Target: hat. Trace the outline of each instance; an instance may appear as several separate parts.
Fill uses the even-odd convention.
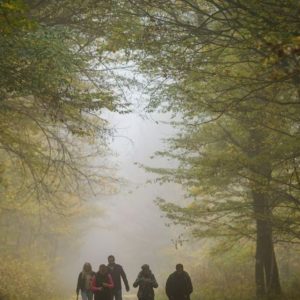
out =
[[[143,271],[151,269],[150,268],[148,264],[145,264],[141,266],[141,267]]]

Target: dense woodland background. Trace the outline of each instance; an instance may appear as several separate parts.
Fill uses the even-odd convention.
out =
[[[154,181],[163,185],[176,183],[184,189],[186,196],[179,200],[167,195],[160,196],[155,200],[170,226],[177,224],[181,234],[176,243],[185,245],[176,251],[170,250],[168,255],[181,260],[192,275],[195,288],[193,299],[298,299],[300,274],[299,256],[300,219],[300,2],[295,0],[270,1],[219,0],[105,0],[72,0],[50,1],[0,0],[0,194],[0,244],[1,266],[0,299],[67,299],[71,295],[56,271],[61,263],[60,250],[73,249],[86,228],[84,222],[98,213],[88,200],[97,195],[97,200],[122,190],[124,183],[107,158],[111,155],[110,144],[112,138],[117,138],[104,113],[128,114],[135,109],[129,95],[123,91],[129,87],[141,90],[146,100],[145,113],[159,112],[171,115],[170,122],[177,134],[165,140],[164,149],[157,149],[152,161],[166,158],[173,163],[168,167],[157,167],[137,161],[142,169],[153,174]],[[161,288],[156,299],[166,299]]]

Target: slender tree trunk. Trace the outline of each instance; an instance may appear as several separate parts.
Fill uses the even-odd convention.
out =
[[[273,297],[279,296],[281,293],[281,288],[280,284],[278,268],[274,249],[273,240],[267,241],[265,257],[264,261],[265,261],[266,286],[267,290],[267,295],[271,298],[269,299],[274,299]]]
[[[256,294],[258,299],[266,296],[271,299],[281,294],[281,290],[277,263],[275,254],[272,234],[271,211],[267,196],[260,192],[254,191],[253,190],[254,210],[256,219],[257,233],[256,256],[255,274],[256,290]]]
[[[263,227],[260,220],[256,220],[257,233],[256,236],[256,253],[255,260],[256,258],[255,267],[255,274],[256,294],[257,298],[262,298],[266,293],[265,285],[264,268],[264,252],[263,237],[262,233],[263,231],[262,227]]]
[[[250,168],[257,176],[257,180],[252,182],[252,190],[253,206],[256,223],[256,257],[255,272],[256,294],[258,299],[266,298],[274,300],[277,296],[281,295],[281,291],[279,275],[274,248],[272,221],[272,203],[268,193],[270,190],[270,183],[272,176],[272,170],[270,162],[267,160],[262,160],[260,156],[263,151],[265,141],[267,137],[265,133],[255,128],[249,129],[250,137],[250,146],[247,152],[252,161],[258,160],[258,164],[254,163]]]

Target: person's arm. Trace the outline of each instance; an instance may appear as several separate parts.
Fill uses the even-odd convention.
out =
[[[96,276],[94,276],[92,280],[91,290],[94,292],[101,291],[102,289],[102,287],[97,287],[96,278]]]
[[[154,275],[153,274],[151,279],[152,279],[151,285],[152,283],[153,288],[157,288],[158,286],[158,284]]]
[[[188,294],[191,294],[193,292],[193,288],[191,279],[188,273],[186,273],[187,287]]]
[[[166,294],[167,295],[170,300],[172,296],[171,291],[171,276],[169,276],[166,282],[165,290]]]
[[[107,283],[103,283],[103,286],[109,288],[110,289],[114,288],[114,285],[111,274],[108,274],[108,282]]]
[[[77,296],[79,294],[80,286],[81,276],[81,272],[80,272],[78,277],[76,291]]]
[[[138,276],[133,284],[133,287],[136,287],[134,288],[138,287],[138,286],[140,283],[141,278],[139,274]]]
[[[120,274],[124,283],[127,293],[130,289],[127,278],[122,266],[120,266]]]

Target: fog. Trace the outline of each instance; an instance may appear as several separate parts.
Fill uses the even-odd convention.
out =
[[[127,184],[120,184],[119,192],[106,196],[98,196],[93,202],[96,207],[103,209],[103,214],[99,214],[99,218],[87,220],[88,228],[80,239],[78,249],[74,249],[74,253],[65,258],[64,265],[65,274],[73,274],[68,277],[68,286],[75,286],[76,280],[84,262],[91,262],[94,270],[98,269],[99,264],[107,262],[107,256],[111,254],[115,255],[117,263],[123,265],[128,277],[131,286],[142,264],[148,263],[158,279],[160,286],[164,285],[164,275],[174,270],[174,257],[168,256],[168,251],[175,248],[172,240],[177,238],[180,231],[178,227],[168,227],[164,224],[168,221],[162,217],[162,213],[153,201],[158,197],[174,201],[178,201],[183,198],[183,192],[178,184],[150,184],[146,182],[156,176],[148,173],[136,163],[159,167],[169,166],[173,163],[162,158],[151,158],[155,151],[163,149],[163,139],[174,135],[175,131],[171,126],[162,121],[169,120],[169,115],[156,113],[144,116],[137,111],[129,114],[105,113],[104,116],[116,130],[114,139],[111,144],[111,148],[116,155],[110,157],[111,162],[117,165],[117,176]]]

